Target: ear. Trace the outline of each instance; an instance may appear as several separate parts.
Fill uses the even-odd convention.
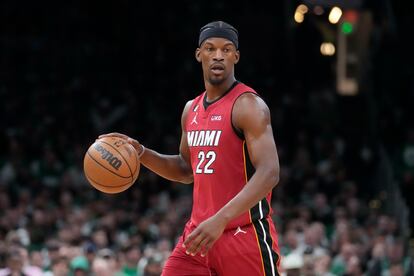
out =
[[[200,52],[200,48],[197,48],[195,51],[195,57],[198,62],[201,62]]]
[[[235,56],[235,60],[234,64],[237,64],[239,62],[240,56],[240,51],[238,50],[236,50]]]

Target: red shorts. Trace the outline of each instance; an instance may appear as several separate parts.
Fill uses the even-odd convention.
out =
[[[222,236],[218,239],[205,257],[201,257],[200,254],[193,256],[186,254],[182,244],[188,234],[194,230],[195,226],[188,222],[179,241],[164,267],[162,275],[165,276],[199,276],[203,275],[226,276],[279,276],[279,266],[280,258],[276,231],[272,220],[268,218],[234,229],[230,229],[225,231]]]

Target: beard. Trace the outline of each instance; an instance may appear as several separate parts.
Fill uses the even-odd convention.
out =
[[[225,78],[221,77],[211,77],[211,75],[208,79],[209,83],[214,86],[217,86],[222,84],[225,80]]]

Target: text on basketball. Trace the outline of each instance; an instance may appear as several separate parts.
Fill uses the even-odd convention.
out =
[[[93,147],[101,154],[101,158],[108,161],[108,162],[114,169],[118,170],[122,164],[122,161],[117,158],[113,156],[113,154],[102,146],[102,145],[97,144]]]

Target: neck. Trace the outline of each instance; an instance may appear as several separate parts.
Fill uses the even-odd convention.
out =
[[[206,100],[209,102],[213,101],[218,98],[222,96],[225,92],[227,92],[236,80],[234,77],[231,77],[226,80],[222,83],[217,85],[213,85],[205,79],[205,83],[206,93],[207,95]]]

